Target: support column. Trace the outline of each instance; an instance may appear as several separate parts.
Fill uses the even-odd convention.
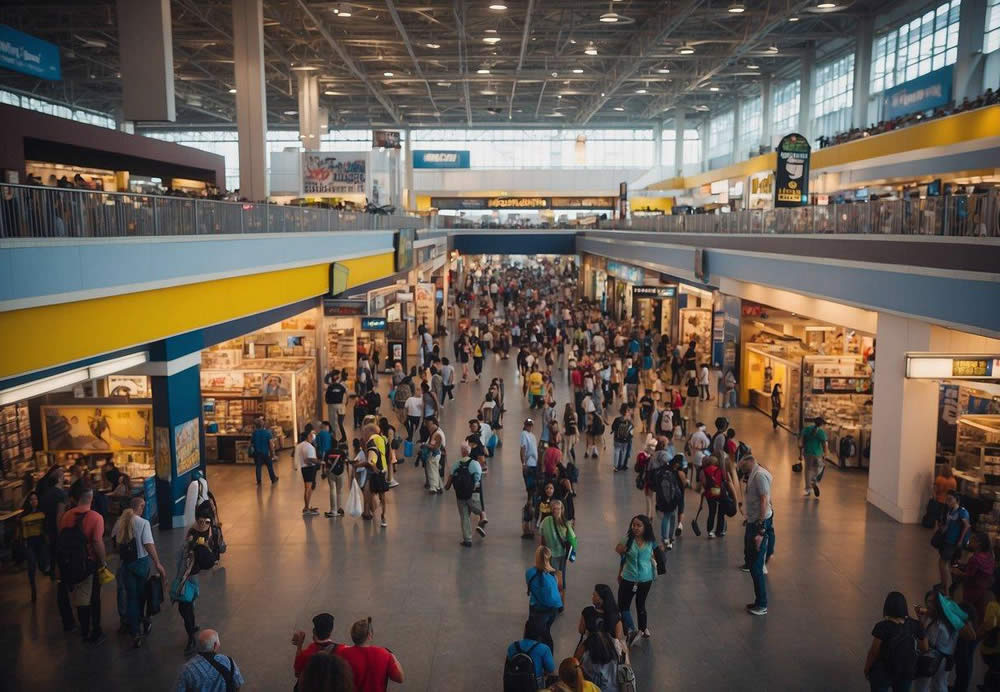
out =
[[[406,149],[405,152],[404,175],[404,191],[405,197],[404,208],[411,212],[415,212],[417,208],[416,197],[413,187],[414,183],[413,154],[413,147],[412,132],[410,128],[406,128],[404,132]]]
[[[312,72],[296,72],[298,91],[298,112],[300,131],[300,141],[306,151],[320,151],[320,139],[321,131],[320,127],[319,88],[318,75]]]
[[[658,178],[661,174],[663,145],[663,125],[662,121],[656,121],[653,126],[653,166]]]
[[[984,59],[983,52],[987,4],[987,0],[963,0],[960,9],[960,20],[956,62],[954,66],[953,97],[956,104],[960,104],[964,98],[975,99],[983,90],[983,75]]]
[[[683,176],[684,164],[684,134],[686,127],[686,112],[678,106],[675,110],[675,168],[677,177]]]
[[[914,380],[905,378],[905,352],[910,351],[932,351],[932,326],[925,322],[880,312],[878,316],[876,365],[874,375],[873,420],[867,500],[896,520],[905,523],[917,523],[933,479],[936,444],[938,404],[938,383],[930,380]]]
[[[265,79],[265,66],[263,50],[263,34],[262,0],[233,0],[233,27],[234,67],[236,87],[236,107],[239,149],[240,177],[240,193],[242,197],[254,201],[263,201],[268,197],[266,136],[267,130]]]
[[[176,121],[174,78],[174,64],[172,50],[172,25],[170,0],[117,0],[120,79],[122,94],[122,120],[137,121]]]
[[[773,85],[772,78],[769,76],[761,80],[761,93],[762,105],[761,109],[762,117],[761,140],[760,144],[769,148],[773,146]]]
[[[868,113],[870,98],[871,64],[873,42],[874,16],[866,16],[860,19],[856,35],[855,58],[853,78],[854,78],[852,117],[852,127],[863,128],[869,124]]]
[[[732,149],[730,153],[732,154],[731,160],[733,163],[744,160],[747,156],[748,152],[741,150],[740,141],[742,125],[742,100],[737,98],[733,111],[734,116],[733,139]]]
[[[811,140],[814,115],[814,96],[813,92],[815,59],[815,47],[810,47],[800,59],[800,97],[798,127],[799,134],[803,135],[807,140]]]

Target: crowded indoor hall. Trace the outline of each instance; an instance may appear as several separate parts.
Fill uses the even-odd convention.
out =
[[[634,692],[644,690],[1000,692],[1000,11],[1000,0],[689,0],[464,0],[368,3],[310,0],[7,0],[0,11],[0,357],[0,690],[115,690],[359,692]]]

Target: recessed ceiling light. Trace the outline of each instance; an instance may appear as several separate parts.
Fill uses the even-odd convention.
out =
[[[384,77],[393,77],[394,75],[395,74],[391,71],[387,71],[383,72],[383,74]]]
[[[719,87],[716,86],[712,86],[708,89],[712,92],[717,92],[720,90]]]
[[[477,70],[477,74],[490,74],[490,70],[487,68],[481,68]]]
[[[621,16],[614,12],[609,12],[602,14],[599,18],[600,23],[615,23],[620,22]]]
[[[501,38],[498,36],[487,36],[483,38],[483,42],[490,44],[495,44],[501,41]]]
[[[228,90],[230,94],[234,94],[237,93],[237,89],[235,88],[231,88]]]
[[[647,90],[643,88],[638,88],[640,89],[636,89],[635,92],[637,94],[646,94],[647,92]]]
[[[659,68],[655,71],[660,74],[669,74],[670,70],[667,68]]]
[[[618,106],[613,109],[614,110],[619,112],[623,112],[625,109],[624,107]]]
[[[496,11],[504,11],[508,9],[507,5],[502,2],[494,1],[489,4],[489,9]]]
[[[427,43],[425,44],[427,48],[435,49],[439,49],[441,47],[440,44],[436,43]]]
[[[745,6],[743,3],[735,2],[730,4],[728,8],[728,12],[734,14],[740,14],[745,12]]]
[[[582,69],[578,68],[574,68],[572,71],[573,74],[581,74],[585,71]]]
[[[346,3],[342,3],[339,7],[338,16],[348,18],[352,16],[352,11],[350,6]]]
[[[791,22],[798,22],[800,18],[796,17],[790,17],[788,21]]]
[[[594,56],[598,55],[598,51],[595,45],[591,41],[587,46],[583,52],[588,55]]]
[[[692,46],[685,44],[679,48],[678,53],[682,55],[688,55],[692,54],[696,51]]]

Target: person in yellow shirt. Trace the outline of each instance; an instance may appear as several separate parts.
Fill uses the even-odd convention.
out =
[[[36,582],[35,578],[36,568],[40,566],[43,574],[49,569],[43,534],[44,514],[40,508],[40,499],[37,492],[33,491],[28,494],[22,507],[23,511],[20,521],[21,535],[24,541],[27,566],[27,573],[31,591],[31,599],[34,603],[37,599]]]
[[[536,364],[532,366],[531,371],[527,378],[529,401],[529,407],[533,409],[542,407],[544,396],[544,379]]]

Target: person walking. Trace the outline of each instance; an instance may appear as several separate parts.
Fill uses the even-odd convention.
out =
[[[529,501],[534,493],[536,488],[539,474],[538,443],[533,431],[533,422],[532,418],[525,418],[520,438],[520,458],[522,470],[522,475]]]
[[[634,426],[629,416],[629,406],[623,403],[619,410],[620,415],[615,418],[611,426],[614,453],[613,462],[614,471],[628,470],[629,450],[634,433]]]
[[[543,642],[552,650],[553,644],[550,629],[552,623],[563,607],[561,592],[561,574],[551,566],[551,552],[545,545],[539,545],[535,550],[534,565],[526,570],[525,577],[529,599],[529,616],[538,621]]]
[[[571,403],[567,403],[564,410],[563,422],[562,450],[564,457],[570,459],[574,464],[576,461],[575,445],[578,439],[578,419]]]
[[[697,421],[695,426],[696,430],[690,437],[687,445],[690,451],[692,471],[695,483],[695,488],[698,489],[701,475],[701,468],[704,456],[707,454],[711,445],[711,441],[706,432],[706,427],[703,422]]]
[[[570,555],[577,549],[577,539],[573,527],[567,520],[565,506],[561,500],[553,499],[550,503],[550,514],[542,520],[539,526],[538,537],[539,545],[543,545],[549,549],[553,566],[561,573],[560,588],[560,595],[565,601],[565,591],[567,583],[567,568]]]
[[[783,397],[780,383],[775,383],[772,388],[771,397],[771,413],[772,429],[776,431],[779,426],[778,418],[779,418],[783,405]]]
[[[685,413],[687,420],[695,422],[698,418],[698,414],[700,397],[700,388],[695,377],[691,376],[687,380],[686,388]]]
[[[703,363],[700,368],[698,381],[700,392],[700,397],[702,401],[711,401],[710,390],[710,372],[708,363]]]
[[[946,506],[948,511],[943,521],[939,521],[937,531],[940,537],[939,558],[939,566],[940,582],[945,593],[949,593],[951,585],[951,564],[956,558],[965,542],[965,538],[971,529],[970,515],[967,509],[961,506],[960,499],[956,491],[949,491],[946,497]]]
[[[423,415],[424,409],[424,401],[421,393],[414,393],[405,400],[404,409],[406,415],[405,426],[407,433],[407,441],[412,442],[415,432],[419,429]]]
[[[723,408],[738,408],[737,393],[737,381],[735,375],[731,369],[726,371],[723,381],[725,394],[723,402]]]
[[[510,662],[520,654],[526,655],[531,659],[533,667],[535,689],[543,689],[545,677],[555,672],[555,665],[551,648],[544,641],[545,633],[542,629],[539,620],[529,617],[525,624],[523,632],[523,638],[510,644],[507,649],[506,661]],[[521,682],[520,675],[512,675],[509,671],[505,677],[518,677],[517,682]],[[515,684],[515,680],[508,680],[505,684]],[[530,680],[525,682],[530,685]]]
[[[338,441],[344,443],[347,439],[344,423],[346,416],[346,403],[348,392],[337,370],[332,370],[326,377],[327,386],[324,398],[327,405],[328,421],[336,421],[339,433]]]
[[[192,657],[182,668],[174,688],[174,692],[231,692],[240,688],[246,683],[234,659],[219,652],[221,644],[218,633],[211,629],[200,630],[197,636],[197,656]]]
[[[266,466],[272,485],[279,480],[273,469],[274,453],[274,446],[273,437],[270,431],[266,426],[263,417],[257,417],[254,422],[254,429],[251,436],[250,449],[255,465],[256,482],[257,486],[261,486],[261,466]]]
[[[27,496],[22,506],[23,513],[19,519],[21,535],[24,542],[27,572],[31,595],[32,604],[37,601],[36,570],[40,568],[43,574],[55,567],[49,565],[49,557],[45,544],[44,530],[45,514],[41,511],[39,494],[32,490]]]
[[[460,520],[463,547],[471,547],[472,529],[470,515],[475,514],[480,518],[475,531],[485,539],[486,533],[482,507],[480,503],[480,490],[483,472],[480,463],[471,457],[471,445],[465,440],[460,447],[461,456],[452,467],[445,483],[444,489],[448,490],[454,487]]]
[[[294,450],[294,464],[299,468],[303,478],[304,486],[304,502],[302,513],[305,516],[315,515],[319,513],[318,508],[310,505],[311,497],[316,485],[316,475],[319,468],[317,457],[316,448],[314,444],[316,435],[315,431],[311,429],[311,425],[307,425],[307,429],[302,435]]]
[[[428,439],[425,445],[425,481],[429,492],[433,494],[439,494],[443,493],[442,480],[440,474],[442,456],[445,452],[446,446],[446,437],[436,417],[430,417],[425,420],[425,425],[429,435]]]
[[[327,453],[322,462],[322,472],[328,482],[330,509],[323,514],[327,518],[337,518],[345,516],[345,512],[340,499],[342,494],[345,476],[345,469],[349,468],[349,463],[346,445],[341,445]]]
[[[454,400],[455,374],[455,368],[451,364],[449,359],[445,357],[441,361],[441,373],[443,396],[441,402],[443,406],[445,401],[449,399]]]
[[[303,672],[310,661],[317,654],[324,654],[328,656],[334,654],[341,645],[330,639],[334,628],[335,619],[333,615],[328,613],[321,613],[313,616],[312,642],[303,648],[307,634],[300,630],[293,633],[291,640],[292,645],[296,647],[296,651],[293,663],[293,672],[296,678],[300,683]]]
[[[101,628],[101,583],[98,573],[99,569],[106,567],[106,551],[103,539],[104,529],[104,518],[91,508],[95,491],[76,484],[71,491],[71,499],[75,499],[75,505],[63,513],[58,526],[59,531],[55,553],[59,569],[58,604],[65,631],[69,632],[76,628],[71,605],[76,608],[81,636],[86,643],[99,644],[107,640]]]
[[[171,583],[169,594],[171,601],[177,603],[188,639],[184,652],[185,657],[195,654],[197,644],[195,634],[200,630],[196,624],[194,604],[200,594],[199,573],[211,569],[219,559],[218,535],[212,524],[211,514],[207,507],[199,507],[196,511],[194,524],[188,531],[178,555],[176,576]]]
[[[825,423],[824,419],[820,416],[814,419],[814,424],[805,428],[801,433],[799,445],[800,449],[800,458],[804,458],[803,478],[804,482],[804,495],[808,496],[811,492],[818,498],[820,494],[819,484],[822,479],[825,464],[824,457],[828,451],[828,442],[827,433],[821,428]]]
[[[166,576],[166,571],[159,559],[153,540],[150,522],[143,517],[146,505],[145,498],[140,496],[131,498],[130,508],[124,511],[112,531],[122,563],[118,574],[124,582],[127,606],[126,611],[126,621],[135,648],[140,648],[143,644],[143,637],[148,634],[151,628],[151,623],[147,618],[140,623],[140,619],[144,611],[147,581],[152,578],[160,578]]]
[[[388,649],[373,644],[374,630],[370,618],[356,621],[351,627],[350,634],[353,646],[340,647],[335,654],[345,660],[351,666],[356,692],[386,692],[389,681],[399,684],[404,684],[404,673],[403,668],[397,657]]]
[[[919,652],[927,652],[929,647],[924,629],[919,621],[909,617],[906,598],[901,592],[893,591],[888,594],[884,602],[883,611],[883,619],[874,626],[872,633],[873,640],[868,651],[864,667],[864,674],[870,685],[871,692],[909,692],[912,682],[907,676],[894,670],[890,654],[890,642],[896,641],[903,636],[911,638]]]
[[[723,502],[726,492],[731,499],[736,497],[730,486],[728,477],[715,455],[706,456],[702,471],[701,486],[703,490],[703,496],[709,507],[707,539],[712,539],[717,536],[721,537],[725,535],[725,514]]]
[[[753,580],[755,599],[753,603],[747,604],[746,609],[750,614],[758,616],[768,614],[768,603],[766,585],[766,559],[774,548],[773,511],[771,496],[772,474],[758,463],[752,455],[746,455],[738,464],[739,473],[747,479],[744,497],[744,507],[746,518],[745,543],[745,551],[749,558],[749,570]]]
[[[654,557],[655,537],[650,519],[644,515],[637,515],[631,520],[627,534],[617,545],[615,550],[621,557],[618,578],[618,608],[625,626],[628,646],[640,635],[644,638],[651,637],[647,622],[646,600],[652,584],[656,577],[656,567]],[[630,608],[634,597],[636,603],[637,627],[632,618]]]

